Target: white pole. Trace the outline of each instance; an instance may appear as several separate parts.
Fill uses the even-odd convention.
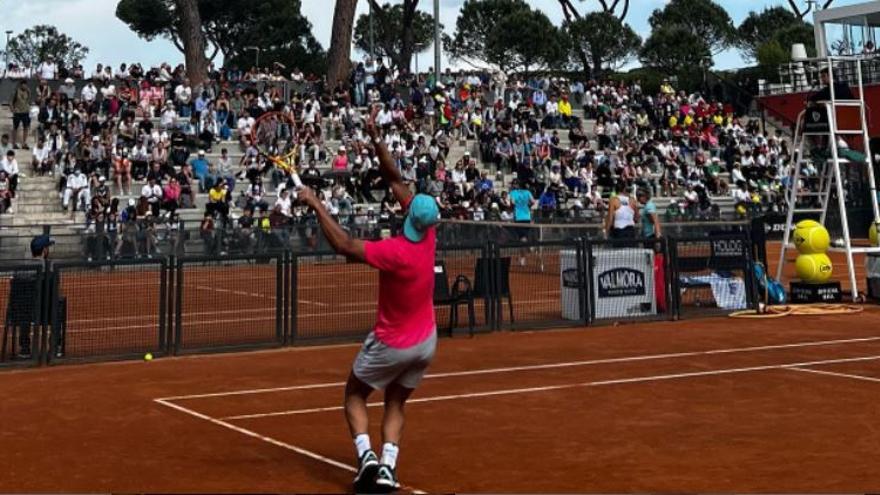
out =
[[[441,71],[441,46],[440,23],[439,19],[440,11],[440,0],[434,0],[434,31],[435,65],[435,80],[439,82]]]

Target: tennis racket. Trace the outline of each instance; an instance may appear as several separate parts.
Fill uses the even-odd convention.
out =
[[[259,153],[277,168],[290,174],[296,189],[301,189],[303,184],[298,173],[297,163],[299,159],[300,144],[297,124],[294,118],[288,113],[274,111],[265,113],[256,120],[251,132],[252,142]],[[275,153],[271,147],[278,135],[279,128],[284,125],[289,126],[290,136],[283,149]]]

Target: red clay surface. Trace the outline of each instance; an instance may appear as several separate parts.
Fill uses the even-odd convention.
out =
[[[754,320],[711,319],[544,332],[502,333],[441,340],[436,362],[410,405],[399,470],[403,483],[424,491],[563,492],[867,492],[880,490],[879,430],[880,354],[880,308],[857,315]],[[0,388],[4,396],[0,492],[339,492],[349,490],[355,454],[340,411],[342,383],[358,348],[357,344],[117,363],[0,372]],[[112,271],[68,272],[62,276],[62,292],[68,299],[68,358],[145,352],[157,349],[160,272],[150,267],[128,267]],[[276,265],[187,267],[183,282],[183,349],[223,344],[269,343],[275,339]],[[301,264],[298,272],[297,323],[299,338],[357,335],[369,330],[375,313],[376,275],[368,267],[325,261],[321,264]],[[559,254],[549,249],[527,254],[524,268],[515,260],[510,277],[518,324],[560,319]],[[450,284],[459,273],[473,279],[478,252],[446,253]],[[372,440],[378,448],[380,407],[372,408]],[[833,255],[836,280],[847,278],[842,256]],[[771,269],[778,258],[778,245],[769,245]],[[445,327],[447,312],[438,309],[438,324]],[[483,323],[483,302],[477,302],[478,325]],[[858,259],[859,281],[864,284],[863,259]]]
[[[866,492],[880,489],[880,461],[877,456],[880,378],[880,311],[872,309],[860,315],[753,321],[717,319],[558,331],[494,334],[442,340],[431,373],[408,406],[408,421],[398,471],[404,484],[426,491],[560,492]],[[342,385],[358,347],[350,345],[164,359],[153,361],[58,367],[0,373],[4,407],[1,491],[341,492],[349,489],[354,453],[340,410]],[[372,408],[372,438],[377,444],[380,408]]]

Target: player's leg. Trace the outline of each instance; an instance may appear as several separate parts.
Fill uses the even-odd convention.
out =
[[[345,387],[344,409],[350,432],[356,448],[358,461],[358,471],[354,481],[355,492],[373,491],[375,477],[379,466],[379,458],[372,449],[368,431],[368,420],[367,399],[374,390],[383,388],[394,376],[384,371],[388,363],[383,354],[386,348],[372,333],[366,339],[354,363]]]
[[[376,485],[380,490],[390,492],[400,487],[396,476],[399,446],[405,422],[405,404],[413,392],[420,384],[435,354],[437,337],[435,331],[428,339],[414,347],[401,352],[411,364],[391,383],[385,389],[383,427],[383,446],[381,459],[376,478]]]
[[[396,476],[397,459],[399,452],[399,445],[405,422],[404,408],[407,400],[414,390],[397,383],[392,383],[385,389],[383,427],[382,425],[383,447],[380,462],[376,476],[376,487],[383,492],[390,492],[400,487]]]

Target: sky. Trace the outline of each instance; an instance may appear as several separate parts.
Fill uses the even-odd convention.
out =
[[[163,40],[148,42],[140,38],[115,16],[116,0],[0,0],[0,31],[12,30],[14,35],[36,24],[50,24],[91,49],[84,65],[89,71],[98,63],[110,64],[116,68],[122,63],[139,62],[146,66],[156,65],[162,62],[181,63],[184,57],[170,42]],[[312,22],[314,35],[325,48],[329,47],[333,10],[333,0],[302,0],[302,13]],[[632,0],[627,22],[644,38],[651,32],[647,21],[652,11],[663,6],[669,0]],[[787,4],[786,0],[715,0],[727,10],[737,26],[753,10],[761,10],[765,7]],[[452,32],[458,12],[464,0],[440,0],[440,18],[448,33]],[[561,24],[563,17],[557,0],[530,0],[530,4],[546,13],[554,23]],[[729,51],[716,56],[714,65],[722,70],[746,65],[738,52]],[[433,63],[433,47],[429,47],[419,58],[420,69],[424,70]],[[582,13],[598,9],[599,0],[574,1]],[[421,0],[419,8],[430,13],[433,8],[433,0]],[[840,6],[861,3],[865,0],[836,0],[834,6]],[[358,14],[369,12],[366,0],[360,0]],[[385,2],[397,3],[401,0],[379,0]],[[449,64],[444,56],[443,67]]]

